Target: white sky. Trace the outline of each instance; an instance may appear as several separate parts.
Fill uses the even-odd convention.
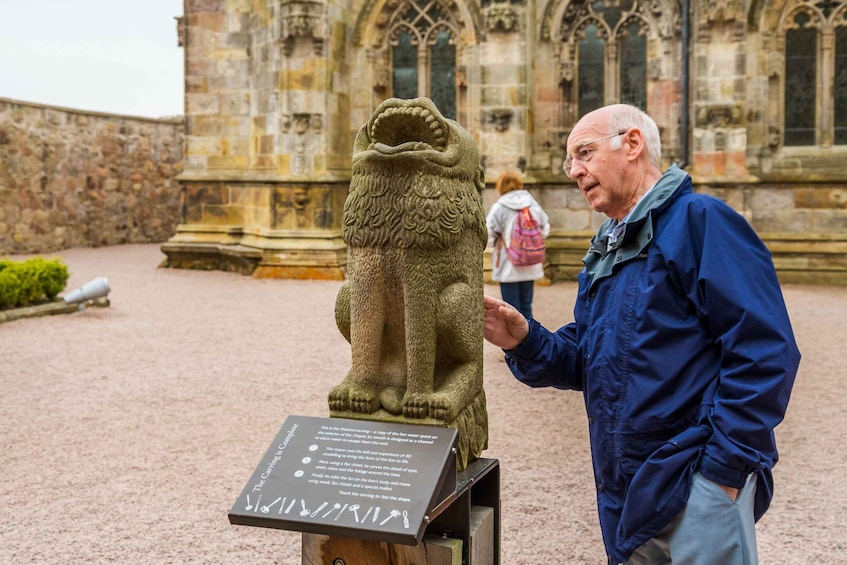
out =
[[[183,115],[183,49],[178,44],[175,17],[183,15],[183,0],[0,0],[0,97],[94,111],[149,117]]]

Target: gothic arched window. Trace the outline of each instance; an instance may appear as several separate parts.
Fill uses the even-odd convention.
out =
[[[620,45],[621,49],[620,64],[620,102],[631,104],[645,110],[647,103],[646,95],[647,73],[647,43],[644,28],[635,21],[629,21],[621,30]]]
[[[835,44],[834,93],[834,143],[840,145],[847,144],[847,9],[843,9],[841,18],[835,30],[836,39]]]
[[[783,125],[783,142],[785,146],[838,145],[847,145],[847,2],[836,0],[795,0],[787,5],[782,19],[781,31],[784,42]],[[834,95],[831,99],[825,94],[830,92]]]
[[[642,0],[605,0],[587,1],[574,0],[568,4],[561,21],[559,35],[564,47],[560,56],[562,68],[573,69],[573,80],[562,81],[564,103],[575,104],[577,112],[575,120],[590,111],[611,102],[623,102],[632,104],[646,110],[647,100],[647,47],[648,33],[654,24],[645,19],[650,12],[644,8]]]
[[[449,11],[442,6],[438,0],[406,0],[395,11],[388,26],[389,44],[391,48],[392,96],[400,98],[410,98],[425,96],[430,97],[445,117],[456,119],[456,87],[455,83],[457,26]]]
[[[578,44],[578,104],[580,116],[604,105],[605,93],[605,80],[606,56],[605,41],[599,32],[597,25],[591,24],[585,26],[583,35]]]

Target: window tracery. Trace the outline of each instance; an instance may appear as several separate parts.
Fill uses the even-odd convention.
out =
[[[557,64],[562,101],[566,109],[564,121],[572,123],[587,112],[608,103],[623,102],[647,109],[648,80],[657,76],[658,71],[647,63],[651,43],[669,39],[673,29],[678,29],[678,10],[672,10],[659,0],[573,0],[558,8],[552,24],[542,28],[542,36],[560,44]]]
[[[847,3],[843,0],[791,0],[784,6],[780,22],[778,43],[782,48],[784,64],[782,83],[782,141],[785,146],[847,145]],[[832,98],[825,95],[832,91]]]
[[[393,12],[385,13],[386,42],[384,47],[389,54],[388,63],[391,70],[391,90],[386,95],[402,98],[425,96],[430,97],[445,117],[456,119],[457,94],[456,89],[457,43],[460,27],[452,11],[439,0],[405,0],[397,5]]]

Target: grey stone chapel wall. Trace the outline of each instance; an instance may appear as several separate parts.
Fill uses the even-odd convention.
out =
[[[180,215],[180,184],[173,179],[183,168],[183,118],[150,119],[76,110],[0,98],[0,256],[29,253],[45,254],[73,247],[92,247],[130,243],[164,242],[175,231]]]

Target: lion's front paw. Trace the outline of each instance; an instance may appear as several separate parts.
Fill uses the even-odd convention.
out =
[[[435,396],[431,403],[431,416],[436,419],[446,422],[452,422],[455,418],[457,411],[448,397],[440,396]]]
[[[349,387],[345,382],[334,387],[330,392],[328,396],[328,402],[330,411],[347,411],[349,408],[349,393],[350,395]]]
[[[355,386],[350,384],[348,380],[332,388],[328,396],[328,402],[330,410],[336,412],[350,411],[365,414],[373,414],[379,407],[379,399],[377,393],[373,390],[369,388]]]
[[[430,400],[428,396],[420,393],[407,393],[403,402],[403,415],[408,418],[416,418],[420,419],[425,418],[429,415],[430,405]]]
[[[365,414],[371,414],[377,411],[379,407],[379,399],[377,394],[374,390],[366,388],[355,388],[350,391],[349,400],[350,410],[354,412]]]

